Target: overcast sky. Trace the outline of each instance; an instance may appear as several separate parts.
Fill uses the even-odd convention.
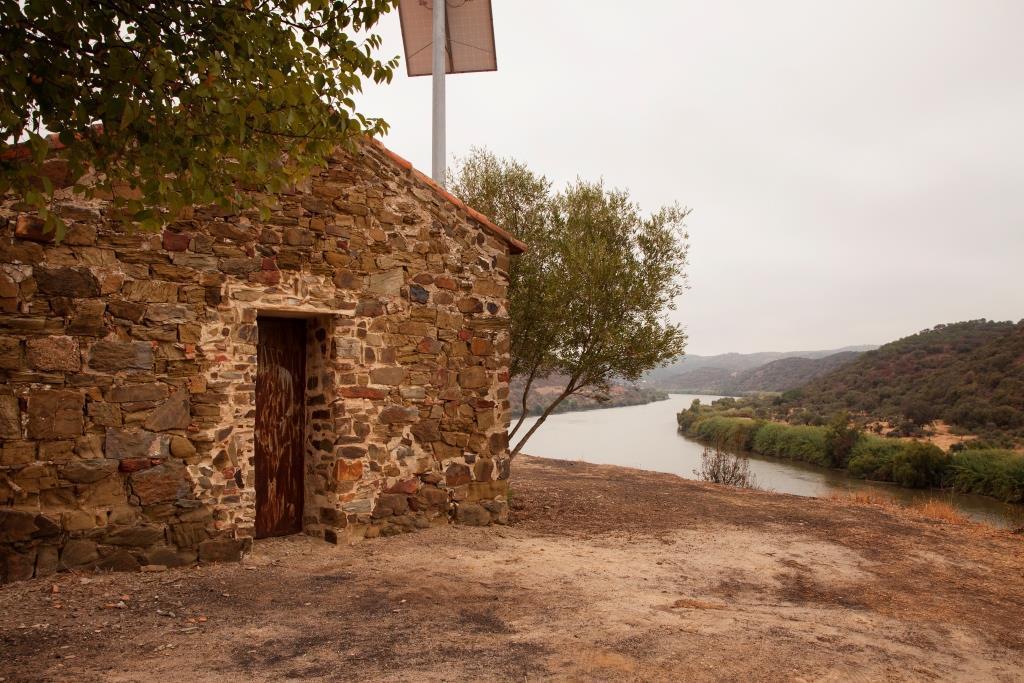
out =
[[[808,350],[888,341],[939,323],[983,317],[1020,320],[1024,315],[1024,0],[725,1],[719,0],[493,0],[499,70],[448,77],[448,158],[479,144],[522,160],[560,185],[578,176],[627,189],[646,211],[675,200],[692,208],[690,286],[672,317],[687,327],[690,353]],[[385,144],[430,172],[430,78],[406,78],[404,66],[390,86],[368,88],[360,103],[365,112],[382,116],[393,126]],[[397,12],[386,18],[381,29],[387,56],[403,51]]]

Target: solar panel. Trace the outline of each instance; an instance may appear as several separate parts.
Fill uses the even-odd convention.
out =
[[[447,0],[445,16],[447,42],[445,52],[446,74],[492,71],[497,69],[492,13],[490,0]],[[408,76],[432,75],[432,16],[433,2],[442,0],[400,0],[399,11]]]

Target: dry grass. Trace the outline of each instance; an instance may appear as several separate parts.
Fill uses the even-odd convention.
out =
[[[882,508],[889,512],[906,518],[932,520],[955,525],[972,525],[991,529],[991,525],[971,520],[964,516],[952,504],[936,499],[930,499],[924,502],[911,505],[904,505],[885,495],[867,491],[860,491],[846,494],[830,494],[827,499],[836,502],[861,506],[869,506]]]
[[[948,503],[936,499],[932,499],[922,503],[915,505],[912,509],[923,517],[953,524],[969,524],[973,522],[959,512],[955,507]]]
[[[849,493],[830,493],[827,497],[828,500],[839,502],[844,502],[859,505],[863,505],[889,507],[897,504],[895,500],[890,497],[870,491],[856,491]]]

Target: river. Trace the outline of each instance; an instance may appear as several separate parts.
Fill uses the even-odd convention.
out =
[[[642,405],[557,414],[550,416],[525,446],[524,452],[544,457],[623,466],[676,474],[686,478],[695,478],[694,470],[699,466],[703,445],[677,434],[675,414],[689,407],[695,397],[706,404],[719,397],[672,394],[668,400]],[[767,490],[804,496],[823,496],[831,493],[867,490],[878,492],[904,503],[913,503],[935,498],[950,503],[970,518],[999,526],[1024,526],[1024,506],[1010,505],[982,496],[956,494],[944,491],[912,490],[882,483],[868,482],[846,476],[840,471],[821,468],[794,461],[783,460],[750,454],[750,467],[760,487]],[[530,417],[520,431],[524,434],[537,419]]]

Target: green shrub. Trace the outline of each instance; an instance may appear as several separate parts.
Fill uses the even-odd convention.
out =
[[[849,424],[849,415],[844,410],[833,416],[828,425],[825,436],[825,448],[828,461],[831,466],[840,469],[845,468],[851,456],[853,448],[861,437],[859,430]]]
[[[953,454],[947,481],[956,491],[991,496],[1007,502],[1016,503],[1024,503],[1024,456],[1013,451],[990,449],[991,450],[969,449]]]
[[[892,463],[892,480],[899,485],[910,488],[923,488],[938,487],[942,485],[946,477],[950,464],[950,456],[934,445],[922,442],[903,442]]]
[[[901,442],[872,435],[863,435],[853,447],[847,466],[849,473],[855,477],[880,481],[893,481],[893,463],[901,448]]]
[[[698,420],[690,426],[688,433],[698,439],[722,448],[736,450],[750,450],[753,437],[761,423],[748,418],[740,418],[713,416]]]
[[[828,466],[828,458],[826,448],[826,429],[821,427],[784,425],[776,423],[765,423],[754,433],[751,450],[757,453],[782,458],[789,458],[820,465]]]

